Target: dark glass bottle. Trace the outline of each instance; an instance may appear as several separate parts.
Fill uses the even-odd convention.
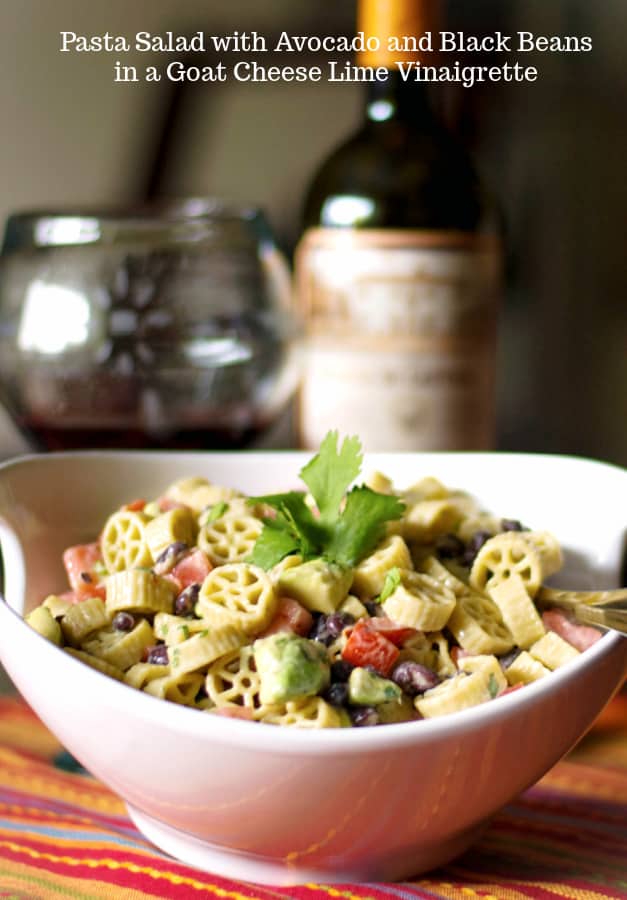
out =
[[[358,131],[329,156],[315,175],[305,201],[304,233],[296,253],[296,285],[308,337],[308,355],[299,408],[301,444],[314,448],[329,428],[360,435],[367,450],[477,449],[491,447],[494,437],[494,377],[499,256],[493,217],[469,157],[441,123],[433,109],[426,85],[411,78],[407,82],[382,50],[380,58],[368,53],[367,64],[389,66],[385,80],[368,82],[364,119]],[[361,0],[360,15],[384,45],[386,33],[422,34],[425,1],[383,3],[379,0]]]

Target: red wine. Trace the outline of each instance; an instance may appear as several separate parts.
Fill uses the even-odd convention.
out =
[[[152,434],[137,428],[56,428],[49,425],[31,421],[21,423],[20,427],[31,440],[35,449],[43,451],[63,451],[89,449],[118,449],[141,450],[149,449],[164,450],[224,450],[248,448],[267,431],[270,423],[260,423],[240,428],[213,429],[209,428],[183,428],[158,434]]]

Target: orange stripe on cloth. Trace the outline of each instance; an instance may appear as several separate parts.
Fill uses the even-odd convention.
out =
[[[58,869],[68,867],[77,869],[84,868],[94,871],[101,869],[109,873],[120,873],[146,877],[155,882],[174,888],[181,888],[188,893],[171,893],[171,896],[186,898],[191,897],[190,889],[230,900],[250,900],[261,896],[255,889],[250,891],[242,890],[234,890],[222,887],[210,876],[205,877],[200,873],[187,875],[150,866],[140,865],[131,861],[105,857],[76,858],[72,856],[39,851],[14,841],[0,840],[0,848],[18,856],[22,855],[30,859],[54,865],[48,871],[57,877],[61,874]],[[162,887],[158,886],[156,897],[164,897]],[[0,860],[0,869],[4,863]],[[146,896],[154,896],[151,892]]]
[[[538,783],[541,786],[559,790],[565,793],[607,799],[617,803],[627,803],[627,781],[624,771],[604,768],[599,768],[574,762],[562,761],[545,775]]]
[[[106,788],[90,776],[68,774],[51,768],[47,763],[26,759],[17,752],[0,747],[0,784],[9,789],[18,790],[34,796],[43,796],[111,813],[125,813],[124,803]]]
[[[594,731],[583,743],[590,756],[584,762],[576,755],[557,765],[540,783],[503,809],[473,848],[457,860],[426,877],[402,884],[372,884],[304,885],[286,888],[269,888],[224,879],[204,873],[165,857],[145,840],[129,821],[122,802],[91,777],[56,770],[31,748],[46,746],[45,728],[18,700],[0,702],[0,900],[49,900],[93,900],[192,900],[197,896],[221,897],[227,900],[293,898],[300,900],[399,900],[445,898],[452,900],[555,900],[560,897],[576,900],[627,900],[627,768],[609,765]],[[627,722],[622,730],[602,730],[602,736],[627,738]],[[3,742],[1,717],[6,713],[12,723]],[[59,746],[50,741],[53,757]]]

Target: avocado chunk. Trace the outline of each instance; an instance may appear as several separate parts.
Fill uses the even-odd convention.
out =
[[[351,671],[348,682],[349,702],[356,705],[375,706],[392,701],[400,702],[402,695],[401,688],[393,682],[378,675],[362,667],[357,667]]]
[[[26,622],[36,631],[48,640],[61,647],[63,642],[61,629],[59,624],[53,616],[48,608],[42,605],[34,609],[31,613],[26,616]]]
[[[340,604],[346,599],[353,577],[353,570],[319,559],[315,559],[284,570],[277,579],[277,590],[298,601],[309,610],[329,614],[335,612]]]
[[[316,695],[328,685],[330,680],[330,665],[325,647],[319,642],[306,639],[290,633],[280,632],[254,641],[253,650],[256,668],[261,682],[260,699],[262,704],[274,704],[283,703],[296,697]]]

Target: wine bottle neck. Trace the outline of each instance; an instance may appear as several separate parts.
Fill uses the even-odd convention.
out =
[[[369,123],[378,124],[398,120],[419,122],[420,120],[429,121],[433,120],[433,113],[425,85],[414,81],[405,82],[398,71],[392,68],[388,73],[388,78],[384,81],[375,81],[368,83],[365,114]]]

